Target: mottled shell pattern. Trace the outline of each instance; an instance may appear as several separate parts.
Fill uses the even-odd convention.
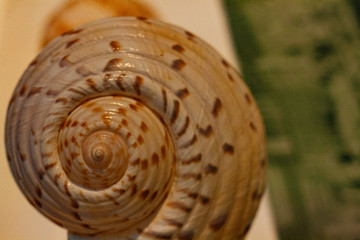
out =
[[[69,230],[70,239],[182,239],[242,239],[249,229],[265,187],[266,156],[264,130],[261,117],[253,97],[237,72],[212,48],[193,34],[180,28],[145,18],[124,17],[106,19],[87,24],[66,33],[51,42],[35,59],[24,73],[15,90],[9,105],[6,126],[6,149],[13,176],[30,203],[55,223]]]

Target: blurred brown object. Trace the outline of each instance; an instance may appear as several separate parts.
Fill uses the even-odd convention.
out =
[[[41,45],[43,47],[45,46],[52,40],[63,33],[68,31],[78,26],[88,22],[103,18],[121,16],[138,16],[150,18],[158,18],[154,12],[148,5],[136,0],[67,0],[54,11],[46,25],[43,38]]]

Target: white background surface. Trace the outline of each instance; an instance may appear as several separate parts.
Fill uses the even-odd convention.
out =
[[[66,231],[58,227],[41,215],[28,203],[17,187],[12,177],[7,163],[4,145],[4,128],[7,105],[15,86],[23,71],[35,56],[39,50],[41,35],[49,13],[58,6],[61,0],[0,0],[0,131],[0,232],[0,240],[66,240]],[[199,36],[208,42],[214,47],[231,63],[236,66],[238,65],[235,57],[220,0],[147,0],[159,14],[161,19],[185,28]],[[277,240],[276,231],[273,223],[268,196],[266,194],[255,221],[247,238],[249,240]]]

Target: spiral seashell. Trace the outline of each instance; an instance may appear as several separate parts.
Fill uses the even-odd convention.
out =
[[[237,72],[211,47],[191,33],[180,28],[144,18],[125,17],[106,19],[85,25],[66,33],[49,44],[32,62],[21,78],[10,101],[6,124],[6,147],[8,159],[14,178],[30,203],[53,222],[67,229],[71,239],[242,239],[249,228],[265,188],[265,175],[266,155],[262,119],[252,95]]]

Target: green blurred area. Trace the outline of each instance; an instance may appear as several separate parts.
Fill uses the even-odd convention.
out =
[[[224,3],[244,78],[254,94],[263,115],[267,131],[269,159],[269,186],[278,230],[282,240],[332,239],[351,240],[360,239],[360,107],[360,0],[318,0],[314,1],[296,0],[224,0]]]

